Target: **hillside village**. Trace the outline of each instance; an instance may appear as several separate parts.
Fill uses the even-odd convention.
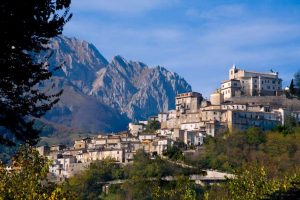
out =
[[[265,130],[271,130],[277,125],[284,125],[287,117],[292,116],[300,123],[300,102],[297,98],[291,97],[286,97],[286,89],[282,89],[282,81],[277,72],[262,73],[243,70],[233,66],[229,71],[229,79],[222,82],[219,89],[212,93],[209,100],[203,98],[201,94],[197,92],[193,92],[178,94],[175,99],[176,109],[160,113],[156,116],[150,117],[148,121],[140,121],[137,123],[129,123],[127,132],[113,135],[99,135],[93,138],[87,137],[76,140],[73,147],[67,147],[63,145],[47,146],[41,146],[37,148],[40,153],[54,161],[50,167],[50,172],[54,179],[61,180],[74,175],[89,166],[90,162],[107,158],[113,158],[116,162],[125,164],[132,162],[134,154],[141,149],[153,156],[158,155],[162,155],[164,151],[175,143],[179,141],[194,149],[200,147],[207,136],[215,137],[224,133],[240,130],[245,130],[251,126],[255,126]],[[147,130],[149,123],[160,123],[160,128],[154,131]]]

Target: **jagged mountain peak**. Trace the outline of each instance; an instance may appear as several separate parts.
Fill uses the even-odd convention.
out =
[[[94,68],[96,70],[100,70],[97,68],[108,65],[108,61],[101,54],[98,50],[92,43],[88,43],[87,41],[77,39],[74,37],[70,38],[62,35],[53,39],[51,43],[50,42],[50,47],[52,50],[56,50],[63,54],[72,54],[76,55],[78,60],[75,61],[86,64],[90,64],[89,65],[88,67]]]
[[[140,120],[175,107],[175,95],[179,93],[191,91],[191,87],[185,80],[175,73],[169,71],[165,68],[160,66],[150,68],[144,63],[137,61],[129,61],[120,55],[114,56],[110,63],[104,58],[93,44],[73,38],[69,38],[64,36],[61,36],[54,39],[50,46],[50,51],[53,55],[50,59],[50,64],[55,66],[62,62],[64,62],[61,72],[54,75],[63,81],[62,87],[67,87],[68,94],[63,96],[62,101],[55,107],[55,111],[47,115],[47,119],[59,119],[58,122],[70,125],[79,124],[86,130],[97,131],[108,131],[126,129],[123,123],[117,123],[113,120],[117,119],[126,122],[129,120]],[[99,119],[99,124],[88,125],[88,120],[82,120],[85,122],[79,122],[81,116],[92,120],[95,124]],[[110,107],[110,117],[106,119],[101,111],[107,112]],[[67,113],[67,117],[57,116],[60,113]],[[92,109],[94,105],[98,109]],[[79,101],[74,101],[77,99],[82,99]],[[103,124],[111,124],[106,126]],[[89,126],[94,128],[88,128]]]
[[[113,57],[111,63],[116,65],[120,65],[126,67],[124,66],[128,65],[128,63],[126,59],[120,55],[117,55]]]
[[[93,82],[97,76],[97,72],[103,68],[107,67],[108,62],[97,49],[93,44],[75,38],[71,38],[64,36],[58,36],[52,40],[49,44],[49,51],[46,52],[46,56],[52,55],[48,61],[51,66],[62,66],[61,69],[56,71],[54,75],[59,77],[63,77],[69,80],[81,90],[85,93],[88,93],[92,88]]]

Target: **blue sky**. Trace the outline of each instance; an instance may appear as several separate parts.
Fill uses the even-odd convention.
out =
[[[228,78],[228,69],[234,64],[241,68],[266,72],[272,69],[279,72],[281,77],[284,81],[284,86],[288,85],[294,73],[300,69],[300,0],[228,0],[224,1],[218,0],[73,0],[71,10],[74,15],[72,19],[65,27],[64,34],[68,36],[73,36],[93,43],[106,58],[110,60],[115,55],[120,55],[129,60],[142,61],[151,67],[161,65],[172,71],[176,72],[183,77],[191,84],[194,91],[202,92],[206,97],[219,86],[221,81]]]

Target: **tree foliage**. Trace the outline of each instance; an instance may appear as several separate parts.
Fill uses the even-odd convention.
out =
[[[58,199],[73,199],[73,195],[67,191],[63,191],[62,188],[53,183],[47,181],[47,176],[49,169],[49,165],[50,163],[48,159],[41,157],[37,151],[31,147],[27,146],[22,146],[18,152],[12,159],[10,169],[9,171],[4,165],[0,165],[0,200],[13,199],[26,199],[30,200],[39,199]]]
[[[279,131],[263,132],[256,128],[252,128],[246,131],[238,132],[228,135],[226,139],[222,138],[211,138],[205,141],[205,150],[199,156],[192,159],[188,157],[185,159],[191,164],[196,165],[201,168],[207,169],[217,169],[223,171],[233,172],[238,169],[250,163],[258,163],[262,165],[274,175],[291,170],[298,167],[300,163],[300,129],[296,127],[291,134],[285,134]]]
[[[295,84],[295,85],[297,89],[297,95],[300,96],[300,71],[299,71],[297,72],[296,72],[294,76]]]
[[[0,137],[0,143],[8,145],[14,145],[16,141],[34,144],[37,142],[39,132],[34,127],[34,122],[33,118],[39,118],[56,103],[61,92],[48,92],[45,90],[51,90],[51,86],[42,91],[37,86],[50,78],[54,69],[49,69],[46,62],[38,61],[34,58],[39,52],[46,49],[46,45],[49,39],[61,34],[65,24],[71,17],[69,13],[70,0],[29,0],[25,1],[9,0],[2,0],[0,6],[0,23],[1,29],[0,36],[1,38],[0,45],[0,128],[1,132]]]
[[[152,193],[153,199],[158,200],[196,200],[197,194],[197,186],[188,179],[188,177],[182,176],[176,176],[177,180],[173,182],[169,183],[165,183],[165,185],[161,184],[163,183],[158,182],[154,185]]]
[[[75,199],[99,199],[102,192],[102,188],[105,184],[105,182],[118,179],[124,179],[124,171],[120,165],[115,163],[114,160],[108,159],[101,161],[97,161],[91,164],[89,168],[80,174],[70,178],[64,185],[64,191],[71,191],[77,194]]]
[[[170,159],[175,161],[179,160],[183,161],[181,160],[185,160],[184,159],[183,151],[177,146],[175,145],[171,146],[167,146],[169,147],[163,152],[163,155],[168,157]]]
[[[290,115],[286,115],[284,119],[284,125],[279,125],[275,126],[274,131],[276,131],[282,133],[284,135],[290,134],[294,134],[299,127],[299,123],[297,122],[296,118]]]
[[[160,129],[161,126],[159,121],[154,120],[150,120],[149,122],[148,120],[148,123],[145,128],[145,131],[143,132],[150,133],[155,133],[156,131],[156,130]]]
[[[295,94],[295,90],[294,81],[292,78],[289,88],[289,90],[290,94],[294,95]]]
[[[194,169],[187,169],[166,161],[159,158],[151,159],[149,155],[143,151],[138,151],[135,156],[133,163],[123,166],[114,162],[111,160],[98,161],[94,163],[85,171],[80,174],[70,178],[64,185],[64,189],[67,191],[71,191],[77,194],[75,199],[136,199],[140,200],[147,199],[194,199],[195,195],[199,195],[199,187],[192,183],[187,179],[187,175],[192,174],[198,174],[202,172]],[[121,180],[125,181],[124,183],[110,185],[108,194],[102,193],[102,187],[109,183],[106,181],[112,181]],[[178,177],[178,180],[171,181],[165,181],[160,178],[170,176]],[[164,195],[157,196],[161,193]]]
[[[271,177],[267,170],[263,166],[255,165],[248,165],[250,166],[244,167],[236,172],[237,176],[233,179],[228,180],[228,182],[222,185],[214,186],[208,191],[207,190],[206,195],[207,199],[220,199],[241,200],[278,199],[278,200],[285,199],[298,199],[300,192],[300,175],[299,171],[295,171],[291,173],[289,173],[283,177]]]
[[[174,164],[158,158],[154,159],[150,159],[148,154],[142,151],[138,151],[136,155],[132,164],[125,167],[125,176],[127,179],[127,181],[116,189],[112,191],[110,190],[109,194],[105,197],[110,200],[112,197],[119,198],[121,194],[124,199],[137,199],[141,200],[152,199],[162,199],[160,200],[171,199],[169,200],[184,199],[189,200],[196,199],[197,196],[200,197],[201,190],[200,187],[189,181],[187,174],[198,174],[203,172],[193,169],[188,169],[180,167]],[[167,176],[171,176],[175,177],[175,181],[167,181],[160,179]]]

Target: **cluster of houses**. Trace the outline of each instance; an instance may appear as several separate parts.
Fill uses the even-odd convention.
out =
[[[221,87],[212,94],[209,100],[203,98],[201,94],[196,92],[190,92],[177,95],[175,101],[176,109],[159,113],[158,116],[150,117],[149,121],[140,121],[137,123],[130,123],[128,132],[114,135],[99,135],[93,138],[84,138],[76,140],[74,146],[66,148],[65,146],[61,145],[50,147],[43,146],[38,148],[40,154],[47,156],[53,161],[50,171],[54,177],[61,179],[70,177],[88,166],[90,162],[107,158],[111,158],[120,163],[127,163],[131,162],[136,151],[140,149],[144,150],[152,155],[156,154],[160,155],[170,146],[177,141],[184,142],[186,145],[196,147],[201,145],[206,136],[215,136],[227,132],[231,132],[237,130],[245,130],[252,126],[260,127],[263,130],[271,130],[277,125],[284,125],[286,116],[294,116],[300,123],[300,101],[295,98],[287,98],[284,94],[282,87],[282,81],[278,76],[277,72],[264,73],[252,72],[239,69],[234,65],[229,71],[229,79],[221,83]],[[157,120],[160,124],[160,129],[152,133],[145,133],[146,123]]]
[[[125,164],[133,161],[133,156],[138,150],[142,149],[153,156],[157,154],[162,155],[163,151],[173,144],[173,141],[168,137],[157,134],[147,133],[135,136],[128,132],[112,135],[99,135],[93,138],[87,137],[76,140],[72,147],[66,147],[65,145],[45,146],[36,147],[40,154],[47,157],[53,161],[50,170],[51,178],[59,181],[74,175],[87,168],[92,161],[107,159],[112,159],[116,162]]]

